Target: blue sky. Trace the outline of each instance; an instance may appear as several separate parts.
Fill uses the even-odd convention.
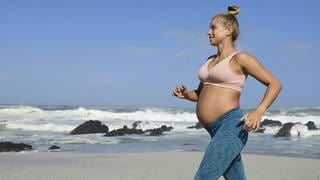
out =
[[[184,84],[191,89],[196,88],[199,82],[197,75],[198,70],[207,57],[215,53],[216,49],[210,46],[206,33],[213,15],[226,11],[227,4],[235,4],[241,7],[239,18],[241,31],[239,39],[236,44],[238,50],[245,51],[253,55],[282,82],[284,89],[272,108],[301,107],[320,107],[320,57],[319,32],[320,24],[318,10],[320,0],[299,1],[295,0],[271,0],[267,1],[245,0],[232,1],[228,0],[163,0],[159,1],[141,0],[134,1],[128,0],[107,1],[87,0],[58,0],[54,1],[32,0],[1,0],[0,5],[0,81],[1,85],[0,104],[34,104],[57,105],[136,106],[194,107],[194,103],[176,99],[170,95],[176,85]],[[265,87],[252,78],[248,78],[241,99],[241,106],[245,108],[254,108],[263,97]]]

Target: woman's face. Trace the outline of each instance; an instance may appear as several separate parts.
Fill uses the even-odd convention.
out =
[[[209,36],[210,42],[211,45],[216,46],[220,43],[230,35],[230,30],[227,28],[225,26],[215,19],[213,19],[210,25],[207,35]]]

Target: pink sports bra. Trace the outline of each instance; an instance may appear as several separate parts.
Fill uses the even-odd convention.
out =
[[[205,85],[214,85],[220,87],[228,88],[241,92],[241,91],[246,79],[246,77],[244,74],[240,75],[232,71],[229,65],[229,63],[233,56],[238,53],[238,51],[228,56],[224,59],[219,62],[209,69],[208,67],[209,63],[214,59],[212,58],[210,59],[203,64],[199,71],[199,78],[201,82]]]

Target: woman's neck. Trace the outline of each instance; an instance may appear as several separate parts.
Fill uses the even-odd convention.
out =
[[[217,46],[217,58],[219,59],[223,59],[228,56],[234,52],[235,52],[235,48],[233,42],[230,43],[229,41],[229,43],[227,42],[219,44]]]

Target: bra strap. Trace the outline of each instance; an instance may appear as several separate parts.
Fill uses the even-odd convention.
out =
[[[239,53],[240,52],[242,51],[237,51],[235,52],[231,55],[229,56],[227,61],[229,62],[233,57],[235,55]]]

